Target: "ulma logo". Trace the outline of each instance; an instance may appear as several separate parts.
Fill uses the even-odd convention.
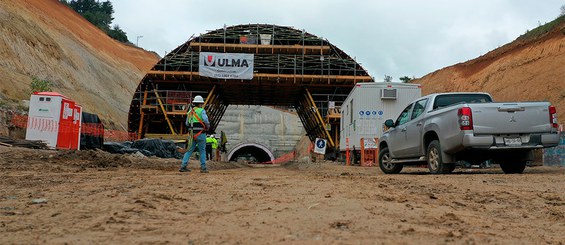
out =
[[[215,66],[215,56],[211,55],[208,55],[205,63],[206,66]]]
[[[230,58],[232,59],[226,58],[217,58],[213,55],[208,55],[205,60],[205,66],[220,67],[249,67],[249,62],[245,59],[240,59]]]

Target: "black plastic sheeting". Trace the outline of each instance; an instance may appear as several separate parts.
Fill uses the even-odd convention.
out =
[[[98,148],[99,149],[103,148],[104,140],[104,127],[99,117],[95,114],[85,112],[81,112],[82,120],[82,126],[80,138],[80,149],[94,149]]]
[[[103,150],[111,153],[122,154],[131,154],[139,152],[146,156],[154,156],[162,158],[174,158],[181,159],[183,156],[183,154],[177,151],[177,146],[174,141],[169,140],[153,139],[143,139],[132,142],[117,143],[115,142],[108,142],[104,143]]]

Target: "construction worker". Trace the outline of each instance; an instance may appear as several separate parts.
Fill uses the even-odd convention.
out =
[[[219,154],[218,145],[218,141],[214,135],[211,135],[212,141],[212,150],[213,154],[212,155],[212,159],[215,161],[219,161],[218,158]]]
[[[223,132],[225,131],[221,131],[220,142],[220,150],[224,153],[228,152],[227,151],[226,147],[227,141],[227,137],[225,133]]]
[[[210,127],[209,120],[205,110],[203,108],[204,101],[202,96],[196,95],[193,101],[194,105],[187,115],[186,124],[189,128],[189,142],[192,142],[188,150],[185,154],[182,160],[181,166],[179,170],[181,172],[188,172],[190,171],[187,167],[189,159],[196,147],[198,147],[198,150],[201,164],[200,169],[200,173],[208,173],[206,165],[206,152],[205,148],[206,142],[206,129]]]
[[[214,139],[214,135],[208,135],[208,137],[206,139],[206,152],[207,160],[213,160],[213,151],[212,146]]]

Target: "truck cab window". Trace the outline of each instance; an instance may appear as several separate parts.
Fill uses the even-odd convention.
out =
[[[395,125],[397,126],[402,125],[409,121],[410,119],[410,115],[411,109],[413,105],[414,104],[411,104],[405,108],[400,115],[396,121]]]
[[[411,119],[414,119],[421,115],[424,111],[427,103],[428,101],[428,99],[423,99],[419,101],[418,101],[414,104],[414,108],[412,114]]]
[[[488,103],[493,101],[490,96],[486,94],[447,94],[445,95],[440,95],[436,97],[433,107],[434,110],[437,109],[453,105],[464,103]]]

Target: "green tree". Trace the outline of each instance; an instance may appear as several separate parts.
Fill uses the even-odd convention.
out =
[[[408,83],[415,78],[411,78],[407,76],[404,76],[399,78],[403,83]]]
[[[99,6],[98,2],[95,0],[72,0],[67,4],[78,13],[82,15],[88,12],[97,11]]]
[[[112,28],[111,25],[114,19],[113,16],[114,12],[112,3],[110,1],[100,2],[96,0],[59,0],[74,10],[82,16],[91,23],[93,24],[103,31],[108,35],[113,38],[124,43],[129,41],[126,34],[119,26],[115,25]]]
[[[120,25],[116,25],[108,32],[109,36],[121,42],[128,42],[128,39],[126,33],[118,26]]]
[[[30,85],[30,87],[31,93],[38,92],[51,92],[52,90],[52,85],[50,81],[42,79],[40,79],[36,77],[32,77],[32,81]]]
[[[106,31],[104,32],[108,32],[110,24],[111,23],[113,19],[111,16],[99,11],[89,11],[82,14],[83,17],[96,26],[100,29]]]
[[[392,82],[392,77],[388,75],[385,75],[384,78],[384,82]]]

